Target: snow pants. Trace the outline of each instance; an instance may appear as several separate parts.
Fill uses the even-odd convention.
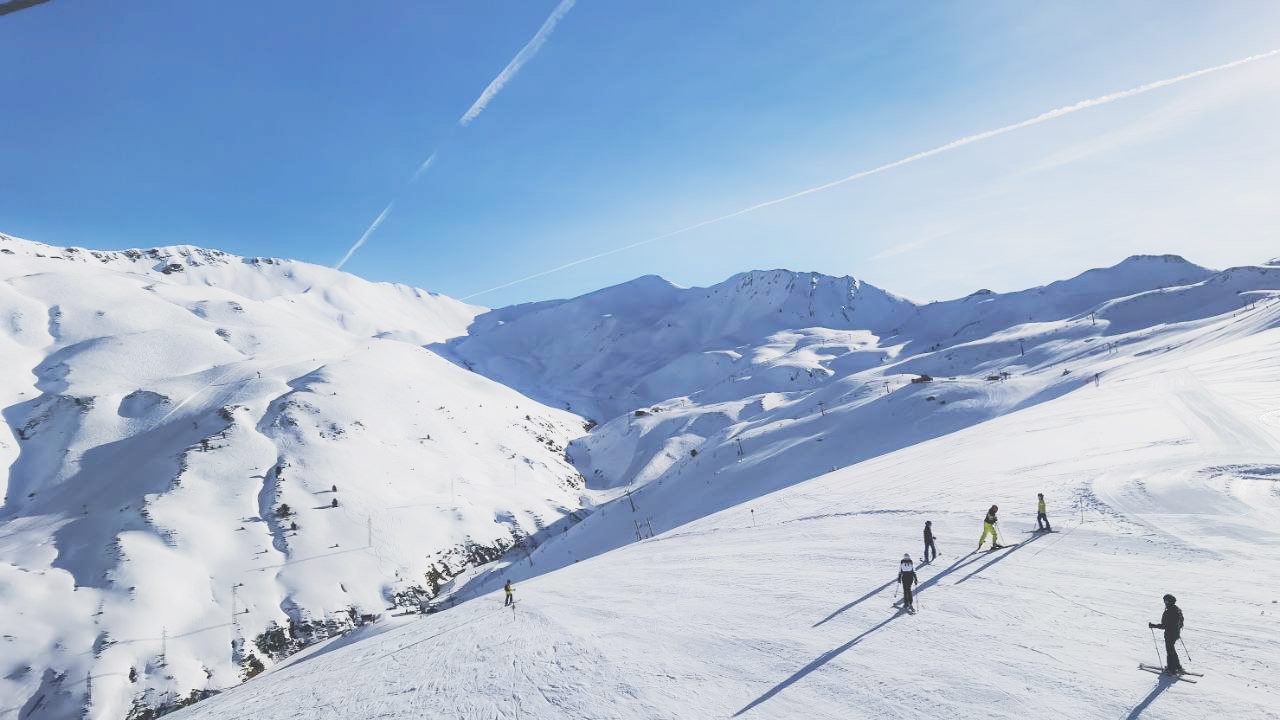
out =
[[[1166,654],[1166,670],[1172,672],[1181,672],[1183,669],[1176,648],[1176,644],[1178,637],[1165,634]]]
[[[511,605],[514,603],[513,595],[509,592],[505,597],[504,607]]]
[[[910,580],[905,580],[902,582],[903,592],[903,608],[913,608],[913,599],[912,586]]]
[[[924,557],[924,561],[928,562],[932,559],[936,559],[937,555],[937,551],[932,540],[930,540],[925,542]]]
[[[981,535],[978,547],[981,548],[988,535],[990,535],[992,539],[992,545],[995,546],[998,542],[998,535],[995,526],[991,523],[984,522],[982,535]]]
[[[1046,512],[1038,512],[1037,517],[1037,529],[1043,529],[1047,531],[1051,531],[1051,529]]]

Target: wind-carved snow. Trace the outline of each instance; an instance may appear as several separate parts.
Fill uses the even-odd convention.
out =
[[[1277,630],[1257,622],[1274,611],[1278,494],[1271,479],[1280,432],[1279,267],[1264,265],[1214,272],[1173,256],[1141,256],[1040,288],[920,305],[854,279],[785,271],[747,272],[709,288],[679,288],[652,276],[576,298],[486,311],[296,263],[254,261],[246,278],[220,268],[222,286],[187,285],[226,255],[184,248],[101,263],[153,263],[137,283],[208,333],[152,339],[143,313],[126,333],[83,333],[72,287],[44,296],[15,278],[0,288],[16,328],[3,351],[40,375],[41,392],[9,404],[13,432],[51,433],[46,444],[15,441],[10,482],[35,487],[29,471],[145,433],[164,449],[138,461],[179,467],[143,494],[147,513],[119,532],[111,563],[85,551],[79,562],[114,574],[112,590],[76,589],[50,534],[73,522],[75,473],[58,479],[56,510],[7,515],[0,546],[24,595],[91,621],[60,630],[34,623],[17,635],[34,668],[1,681],[20,712],[51,713],[88,701],[92,717],[116,718],[140,701],[153,706],[237,683],[248,654],[294,643],[282,626],[319,639],[353,607],[362,615],[412,582],[439,590],[439,614],[385,618],[304,650],[245,684],[182,711],[182,717],[758,717],[1193,717],[1263,715],[1280,700],[1260,676],[1277,665]],[[1182,598],[1195,665],[1213,669],[1199,685],[1172,685],[1132,668],[1155,659],[1142,621],[1157,619],[1164,591]],[[898,557],[917,550],[924,519],[933,519],[943,557],[921,570],[920,615],[898,616],[890,606]],[[995,555],[967,555],[990,503],[1000,503],[1006,539],[1027,541]],[[118,390],[131,332],[164,369]],[[154,570],[200,589],[162,607],[167,585],[129,597],[118,586],[156,587]],[[1032,535],[1035,492],[1045,492],[1057,535]],[[503,609],[499,587],[514,579],[518,609]],[[127,281],[111,279],[101,291],[133,298]],[[187,368],[173,344],[211,359]],[[65,660],[88,641],[92,660]],[[532,536],[506,553],[498,540]],[[138,493],[122,473],[104,479]],[[175,255],[195,262],[165,273]],[[59,349],[99,337],[68,356]]]
[[[564,445],[582,431],[579,418],[544,406],[453,364],[421,346],[460,334],[480,309],[409,287],[373,284],[324,268],[275,259],[248,259],[187,247],[111,253],[55,248],[3,236],[0,240],[0,354],[9,370],[0,388],[9,434],[0,440],[5,493],[0,536],[0,712],[23,718],[124,718],[237,684],[256,662],[268,667],[297,647],[403,605],[414,609],[461,569],[486,560],[581,508],[581,479],[564,458]],[[283,628],[279,645],[261,642],[273,627]]]

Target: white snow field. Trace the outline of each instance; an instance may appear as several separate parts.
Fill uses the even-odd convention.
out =
[[[438,614],[367,628],[177,714],[181,718],[897,718],[1260,718],[1280,716],[1280,366],[1280,267],[1265,265],[1212,273],[1171,258],[1140,258],[1045,289],[909,308],[892,336],[846,328],[773,329],[766,304],[746,332],[700,318],[685,319],[705,329],[663,349],[669,362],[708,370],[699,390],[619,415],[569,446],[592,485],[615,497],[533,550],[468,573],[454,582],[458,605]],[[625,355],[588,367],[592,350],[657,347],[668,326],[664,314],[592,304],[615,290],[572,301],[499,311],[503,325],[481,319],[450,351],[532,392],[609,412],[608,382],[638,390],[666,367],[662,358]],[[1161,652],[1145,623],[1158,620],[1166,592],[1176,594],[1186,615],[1184,664],[1206,674],[1194,684],[1140,671]],[[942,556],[921,569],[917,615],[891,608],[901,553],[919,558],[923,521],[933,520]],[[1007,550],[974,554],[983,513],[999,503]],[[1046,493],[1055,534],[1033,533],[1036,492]],[[598,337],[564,331],[603,309]],[[715,294],[716,289],[668,290],[645,278],[636,292]],[[559,335],[544,338],[522,322],[564,323]],[[504,609],[499,586],[514,578],[518,606]],[[910,384],[908,371],[936,374],[933,382]],[[505,351],[487,332],[519,338]],[[491,343],[487,357],[472,353],[476,341]]]
[[[492,559],[518,537],[534,535],[581,507],[581,479],[564,458],[563,446],[583,429],[578,417],[546,407],[453,364],[422,347],[463,332],[479,308],[411,288],[372,283],[318,266],[183,247],[111,253],[56,248],[0,236],[0,402],[8,431],[1,440],[0,577],[0,718],[120,718],[240,682],[250,655],[268,667],[273,661],[253,640],[278,624],[276,655],[384,612],[395,595],[430,589],[469,563]]]
[[[376,284],[304,263],[243,259],[193,247],[95,254],[3,238],[0,346],[6,360],[7,494],[0,522],[0,718],[145,718],[218,690],[173,718],[508,718],[1277,717],[1280,625],[1280,262],[1213,272],[1174,256],[1141,256],[1041,288],[920,305],[854,279],[777,270],[744,273],[709,288],[680,288],[652,276],[576,298],[487,311],[411,288]],[[1164,592],[1176,594],[1187,618],[1185,665],[1207,673],[1193,685],[1138,670],[1159,660],[1147,622],[1159,620]],[[896,566],[904,551],[919,559],[923,521],[932,519],[943,556],[920,570],[919,614],[894,610]],[[974,555],[983,513],[997,502],[1009,549]],[[415,586],[429,594],[448,578],[428,616],[384,609]],[[1056,534],[1034,534],[1035,493],[1045,492]],[[349,610],[382,618],[292,654],[303,643],[352,626]],[[517,609],[503,608],[501,584],[515,580]],[[268,668],[238,687],[251,654]]]

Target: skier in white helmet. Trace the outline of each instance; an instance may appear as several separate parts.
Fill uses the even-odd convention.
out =
[[[914,610],[912,588],[919,582],[914,568],[914,564],[909,554],[904,554],[900,564],[900,570],[898,578],[902,584],[903,598],[903,609],[914,614]]]

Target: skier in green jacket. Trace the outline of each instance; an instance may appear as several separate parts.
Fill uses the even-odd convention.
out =
[[[992,539],[992,551],[1004,547],[998,543],[998,533],[996,527],[998,506],[992,505],[985,517],[983,525],[983,529],[978,546],[979,551],[989,534]]]
[[[1038,493],[1037,520],[1037,530],[1042,530],[1048,532],[1052,532],[1052,530],[1046,514],[1046,502],[1043,493]]]

